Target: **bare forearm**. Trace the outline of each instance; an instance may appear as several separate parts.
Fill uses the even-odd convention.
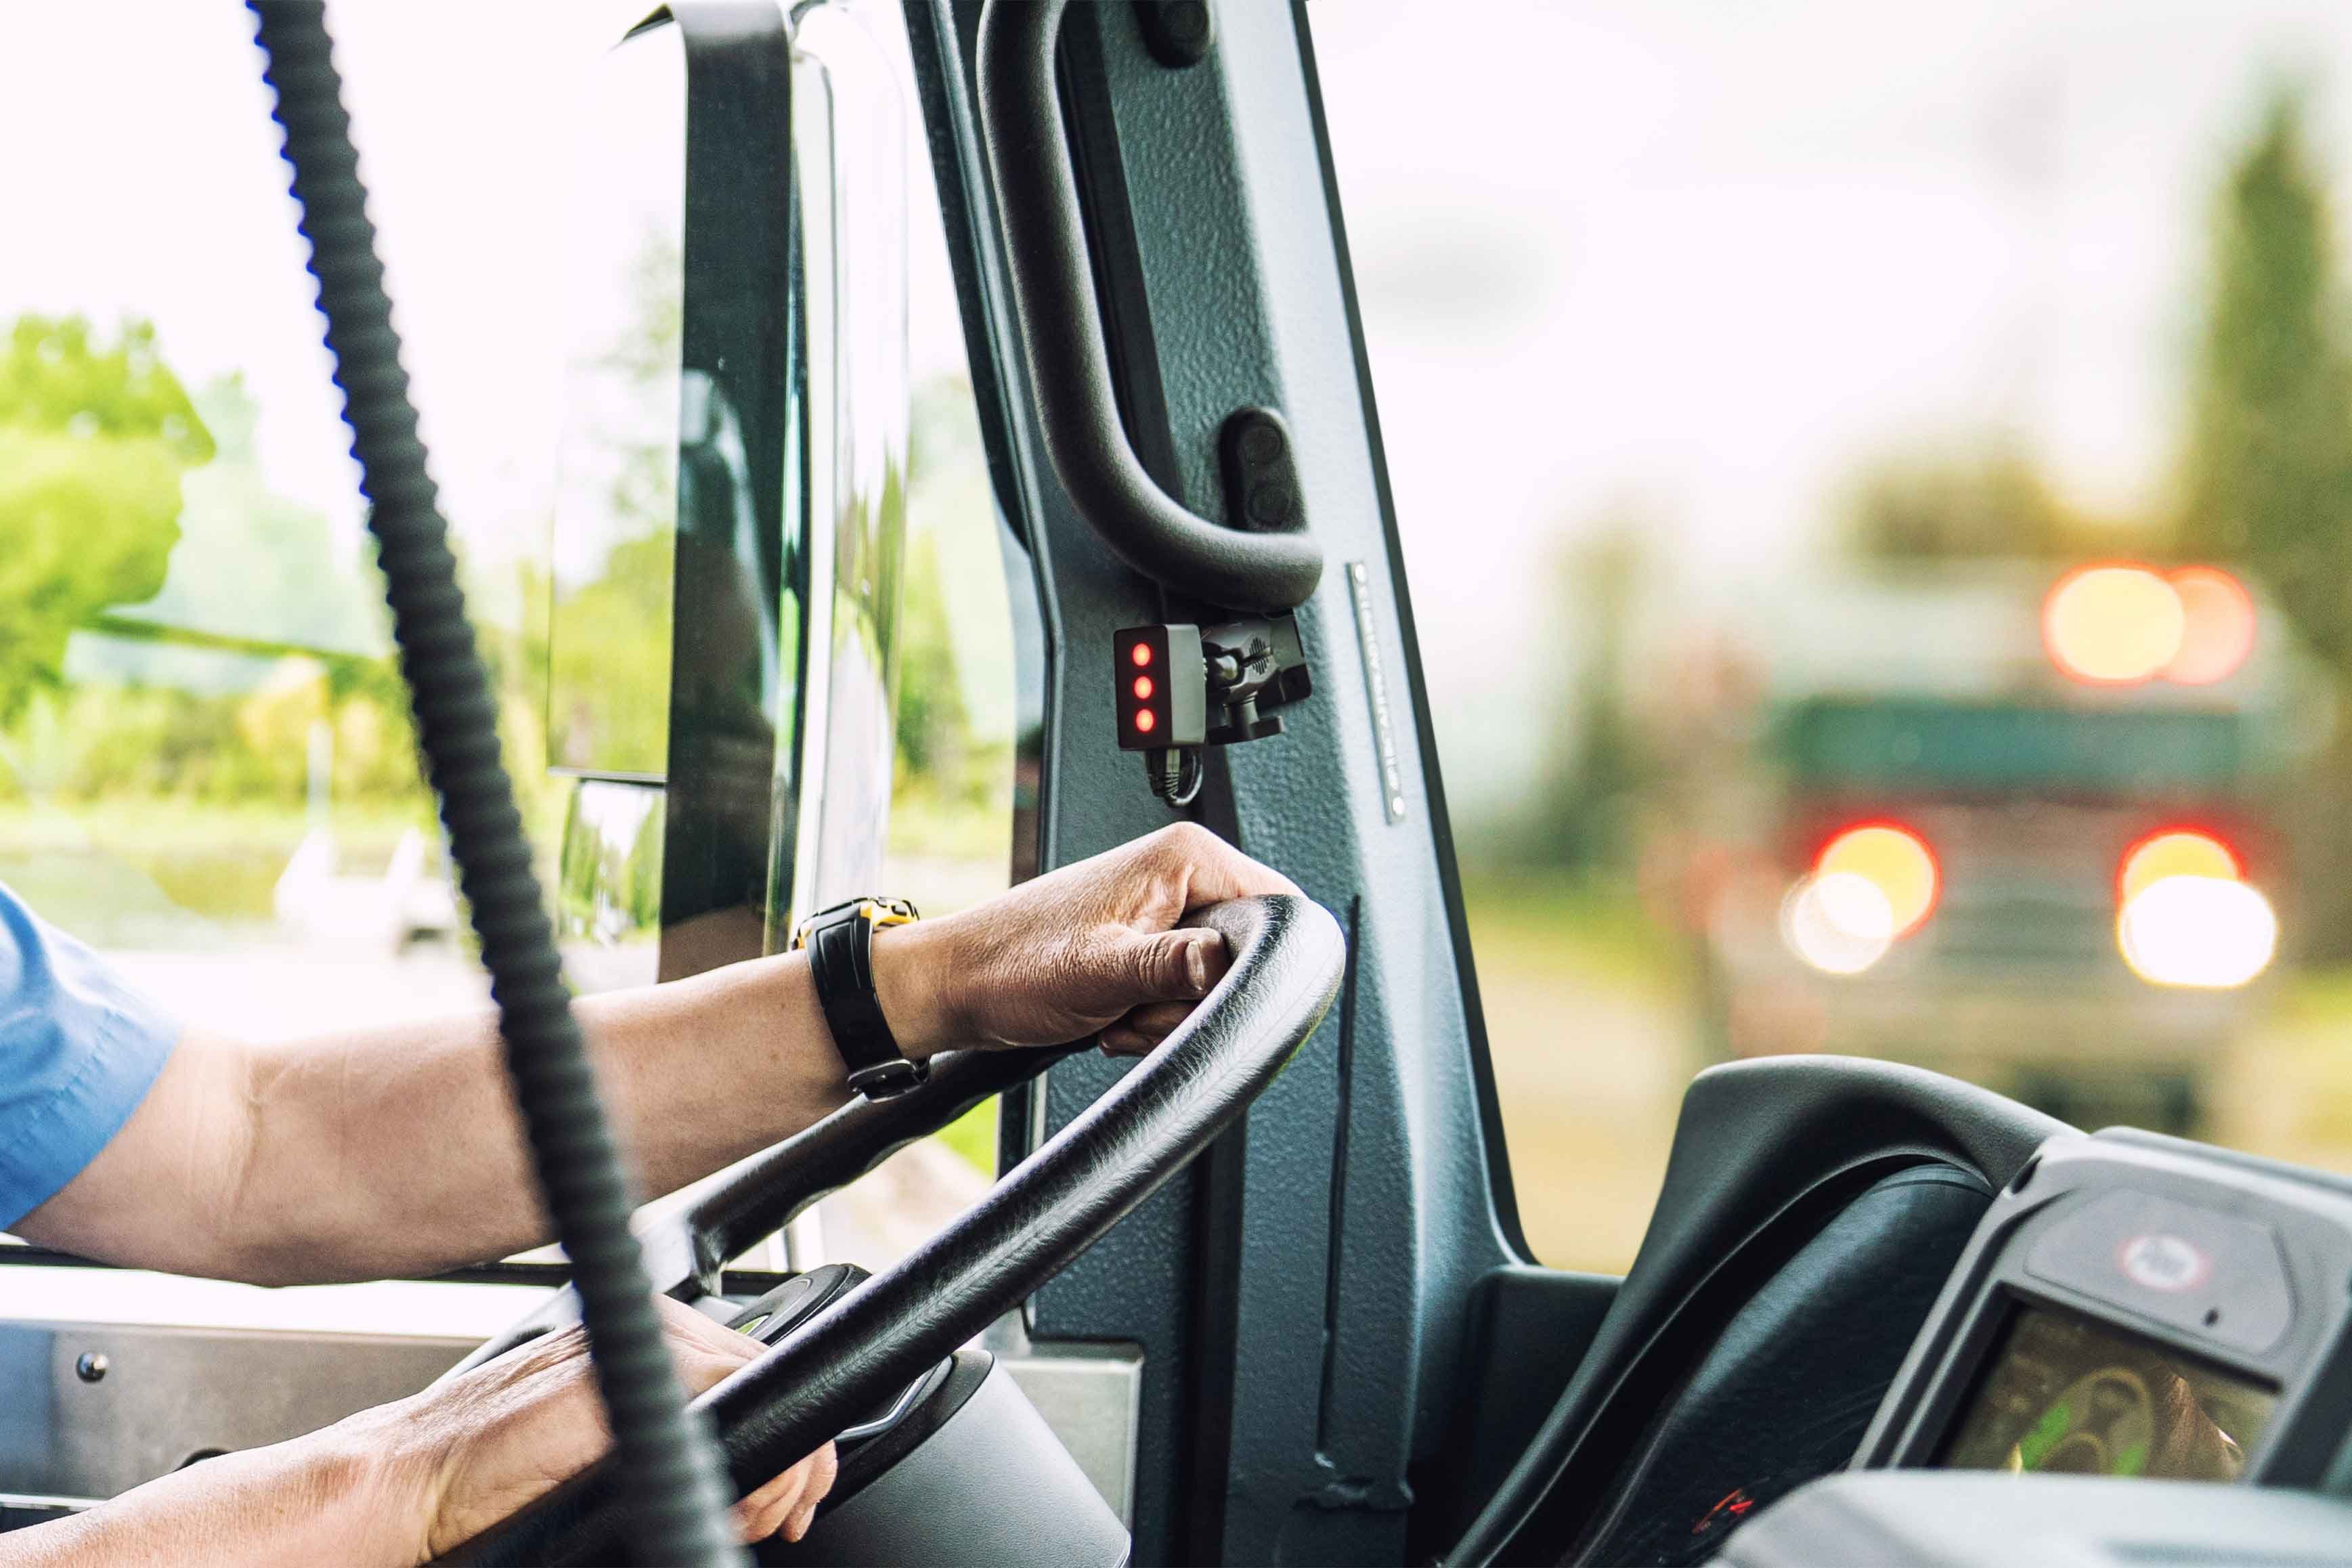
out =
[[[427,1273],[504,1255],[551,1240],[510,1091],[494,1014],[479,1015],[257,1047],[195,1035],[184,1042],[131,1121],[83,1174],[17,1227],[27,1237],[114,1262],[276,1284]],[[805,1126],[842,1103],[844,1076],[802,958],[782,954],[669,984],[582,999],[577,1005],[607,1106],[649,1196],[670,1191]],[[910,1049],[931,1043],[922,942],[893,932],[884,1005],[909,1020]]]
[[[261,1047],[199,1038],[184,1043],[131,1119],[81,1175],[16,1226],[26,1237],[116,1262],[280,1283],[427,1272],[509,1253],[550,1239],[505,1077],[493,1018],[487,1016]],[[1223,900],[1297,889],[1196,827],[1181,825],[1035,879],[984,906],[874,935],[874,977],[883,1012],[910,1058],[959,1045],[1055,1044],[1098,1035],[1107,1051],[1141,1053],[1178,1026],[1223,969],[1226,954],[1214,932],[1180,927],[1186,911]],[[803,962],[795,955],[757,960],[671,985],[591,999],[581,1005],[604,1097],[649,1196],[671,1190],[803,1127],[843,1101],[845,1076]]]
[[[408,1565],[421,1558],[420,1518],[402,1490],[383,1484],[387,1434],[373,1429],[372,1414],[291,1443],[233,1454],[174,1472],[71,1519],[0,1536],[0,1568],[94,1568],[98,1564],[163,1568],[245,1568],[256,1564]]]
[[[313,1279],[426,1272],[510,1253],[552,1238],[535,1188],[492,1014],[262,1048],[252,1064],[254,1157],[241,1184],[239,1229],[261,1247],[242,1271],[263,1279]],[[583,999],[577,1005],[607,1105],[649,1196],[669,1191],[807,1125],[841,1103],[842,1075],[801,959],[793,956],[754,961],[668,985]]]

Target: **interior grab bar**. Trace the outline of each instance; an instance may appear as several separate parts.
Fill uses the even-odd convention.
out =
[[[1312,595],[1322,573],[1323,552],[1293,508],[1288,526],[1276,531],[1228,527],[1195,514],[1164,492],[1147,472],[1128,438],[1117,407],[1102,312],[1097,297],[1056,84],[1055,45],[1068,0],[988,0],[979,26],[977,57],[980,116],[1009,266],[1018,325],[1048,458],[1079,512],[1119,560],[1165,586],[1220,606],[1253,611],[1293,610]]]

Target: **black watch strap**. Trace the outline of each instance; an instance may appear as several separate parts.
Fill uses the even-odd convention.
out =
[[[915,918],[912,907],[901,900],[861,897],[817,912],[801,924],[794,943],[807,952],[815,992],[838,1052],[845,1064],[850,1088],[868,1099],[886,1099],[906,1091],[929,1078],[929,1063],[909,1060],[899,1047],[883,1013],[875,984],[871,954],[872,933],[878,926],[904,923]]]

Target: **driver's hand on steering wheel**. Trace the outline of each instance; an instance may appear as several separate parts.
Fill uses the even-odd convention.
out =
[[[581,1329],[552,1332],[390,1408],[402,1457],[385,1468],[397,1479],[395,1506],[410,1508],[422,1550],[415,1561],[427,1562],[489,1528],[601,1456],[611,1445]],[[805,1532],[836,1474],[835,1452],[829,1443],[736,1503],[733,1514],[747,1542],[777,1535],[797,1542]],[[689,1395],[709,1389],[761,1352],[761,1344],[667,1297],[660,1301],[670,1352]]]
[[[901,1047],[910,1058],[969,1047],[1066,1044],[1095,1036],[1113,1054],[1144,1054],[1167,1037],[1225,973],[1230,958],[1218,932],[1179,925],[1191,911],[1237,898],[1298,892],[1293,883],[1202,829],[1185,823],[1030,881],[986,903],[950,916],[877,931],[872,950],[878,998]],[[346,1521],[415,1563],[428,1562],[506,1519],[604,1454],[610,1440],[581,1330],[548,1334],[401,1402],[363,1413],[308,1440],[326,1458],[355,1450],[364,1456],[367,1500]],[[745,1539],[802,1538],[836,1477],[835,1456],[827,1444],[735,1506]],[[701,1394],[754,1358],[763,1347],[683,1304],[661,1300],[671,1352],[689,1394]]]
[[[1105,1052],[1143,1055],[1171,1033],[1223,973],[1229,961],[1222,936],[1206,929],[1175,929],[1189,911],[1235,898],[1299,892],[1293,883],[1196,825],[1182,823],[1027,882],[972,910],[877,933],[873,950],[877,994],[901,1047],[910,1058],[968,1046],[1059,1045],[1097,1035]]]

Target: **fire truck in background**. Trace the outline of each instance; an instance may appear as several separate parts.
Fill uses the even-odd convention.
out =
[[[1709,1051],[1722,1057],[1817,1049],[1899,1059],[1975,1079],[2091,1124],[2120,1118],[2185,1131],[2200,1124],[2210,1070],[2251,1016],[2291,923],[2293,902],[2270,807],[2296,752],[2314,744],[2327,722],[2282,617],[2243,577],[2218,567],[2097,563],[2061,572],[2042,564],[1983,563],[1814,585],[1800,602],[1780,601],[1756,645],[1768,651],[1751,744],[1746,853],[1706,899],[1702,949]]]

